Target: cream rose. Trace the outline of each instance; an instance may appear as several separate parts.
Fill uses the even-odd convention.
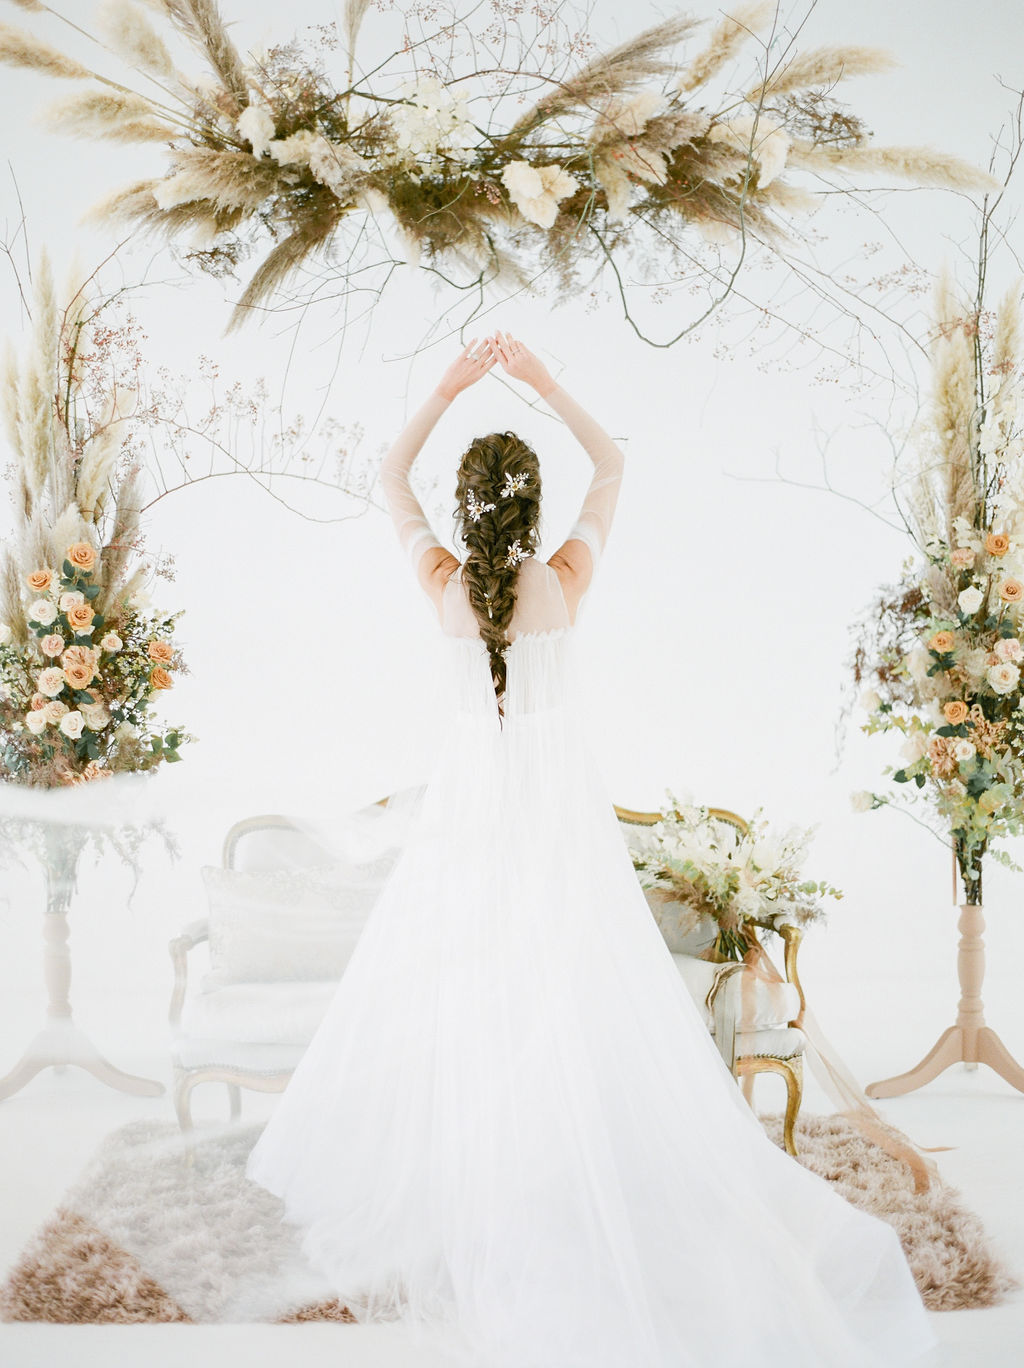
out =
[[[91,704],[81,704],[79,710],[82,714],[86,725],[90,730],[99,731],[109,724],[111,716],[102,702],[95,702]]]
[[[70,739],[77,739],[81,736],[84,726],[84,719],[81,712],[73,709],[63,716],[59,724],[59,730]]]
[[[953,752],[955,757],[959,763],[965,763],[971,760],[976,754],[976,749],[972,742],[964,738],[960,738],[954,743]]]
[[[167,666],[173,658],[173,646],[169,642],[155,639],[148,643],[147,652],[150,659],[156,663]]]
[[[41,639],[40,645],[42,652],[46,655],[52,657],[59,656],[64,649],[66,644],[64,638],[58,634],[49,634]]]
[[[37,622],[41,625],[48,626],[56,619],[57,609],[51,601],[44,599],[39,599],[31,604],[28,611],[29,620]]]
[[[25,724],[30,732],[37,736],[41,734],[47,725],[47,720],[43,712],[38,710],[33,710],[25,715]]]
[[[874,805],[874,794],[869,791],[863,790],[852,793],[850,797],[850,801],[853,811],[858,812],[863,812],[871,810]]]
[[[1018,638],[1001,638],[994,647],[994,653],[1000,661],[1019,663],[1024,655],[1024,650]]]
[[[1009,662],[1005,662],[993,666],[988,670],[986,678],[990,686],[997,694],[1004,695],[1013,691],[1018,685],[1020,678],[1020,672],[1017,666]]]
[[[103,650],[112,653],[119,651],[123,645],[121,638],[114,632],[109,632],[104,635],[99,644]]]
[[[882,702],[882,698],[876,690],[870,688],[865,690],[860,694],[859,701],[860,707],[869,713],[877,711]]]
[[[69,547],[66,552],[66,558],[77,570],[90,571],[94,568],[96,558],[95,551],[91,544],[87,542],[77,542]]]
[[[54,699],[47,703],[43,710],[47,722],[53,725],[57,725],[63,716],[67,714],[70,709],[65,703],[58,699]]]
[[[65,683],[63,671],[55,667],[47,667],[41,671],[37,679],[38,692],[52,697],[60,693]]]
[[[48,569],[43,569],[32,572],[26,576],[26,582],[31,589],[36,593],[43,593],[50,589],[53,578],[53,573]]]
[[[981,590],[975,586],[971,586],[960,593],[957,600],[960,610],[966,615],[972,615],[978,611],[984,601],[984,596]]]
[[[72,605],[66,612],[66,617],[71,627],[75,630],[76,634],[85,634],[91,630],[91,625],[94,615],[93,610],[89,604],[84,603]]]
[[[59,606],[61,611],[67,613],[73,606],[86,603],[85,594],[78,590],[70,590],[61,594],[59,600]]]

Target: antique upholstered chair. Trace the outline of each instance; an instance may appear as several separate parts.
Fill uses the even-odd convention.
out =
[[[226,1085],[232,1121],[240,1116],[242,1087],[265,1092],[282,1092],[324,1015],[378,891],[398,851],[378,848],[368,859],[341,859],[288,817],[262,814],[236,823],[226,834],[221,865],[202,869],[209,905],[208,914],[184,927],[169,946],[174,976],[169,1012],[175,1109],[182,1131],[192,1130],[191,1093],[203,1081]],[[201,977],[189,969],[193,954],[205,950],[207,966]],[[372,817],[390,801],[384,799],[353,816]]]
[[[785,1148],[792,1156],[796,1154],[794,1129],[802,1098],[805,1038],[801,1026],[805,1004],[796,961],[802,933],[796,926],[783,926],[784,974],[778,982],[767,980],[741,961],[716,962],[712,957],[716,933],[715,923],[693,916],[682,918],[667,914],[667,905],[644,890],[681,975],[729,1068],[740,1082],[747,1101],[753,1103],[754,1076],[765,1071],[780,1074],[786,1083],[787,1099],[783,1130]],[[644,829],[656,825],[662,814],[615,807],[628,846],[644,845]],[[712,818],[744,834],[749,829],[742,818],[726,809],[709,809]]]

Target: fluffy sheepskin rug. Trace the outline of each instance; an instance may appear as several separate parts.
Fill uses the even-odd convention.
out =
[[[261,1125],[203,1126],[186,1147],[175,1123],[137,1121],[108,1136],[52,1216],[34,1236],[0,1290],[0,1318],[9,1321],[84,1323],[352,1320],[351,1315],[301,1256],[296,1229],[281,1220],[281,1201],[244,1177],[244,1165]],[[918,1195],[907,1169],[838,1116],[805,1116],[798,1123],[800,1162],[836,1186],[846,1199],[891,1223],[898,1231],[926,1305],[933,1310],[989,1306],[1016,1284],[990,1250],[978,1218],[964,1208],[953,1188],[938,1184]],[[770,1137],[781,1143],[780,1118],[762,1117]]]

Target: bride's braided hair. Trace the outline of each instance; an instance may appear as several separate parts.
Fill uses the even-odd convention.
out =
[[[522,560],[535,552],[539,541],[540,475],[539,460],[531,447],[515,433],[505,430],[474,439],[461,457],[457,476],[455,517],[458,531],[468,551],[461,572],[471,606],[490,656],[491,674],[500,713],[506,682],[505,654],[509,644],[507,633],[516,602],[518,576]]]

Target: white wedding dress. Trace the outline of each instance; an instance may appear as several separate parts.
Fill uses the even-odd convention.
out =
[[[571,613],[554,569],[533,558],[522,563],[501,726],[484,648],[457,572],[438,601],[450,664],[451,725],[399,858],[381,891],[328,1010],[248,1160],[246,1175],[283,1199],[285,1219],[302,1228],[302,1250],[359,1320],[396,1320],[450,1347],[452,1361],[485,1368],[885,1368],[918,1359],[935,1341],[894,1229],[854,1207],[769,1141],[715,1048],[648,908],[576,715]],[[595,461],[595,476],[574,533],[576,554],[598,559],[610,520],[622,462],[609,437],[559,388],[551,398]],[[415,563],[435,543],[405,475],[436,415],[429,411],[389,460],[389,502]]]

